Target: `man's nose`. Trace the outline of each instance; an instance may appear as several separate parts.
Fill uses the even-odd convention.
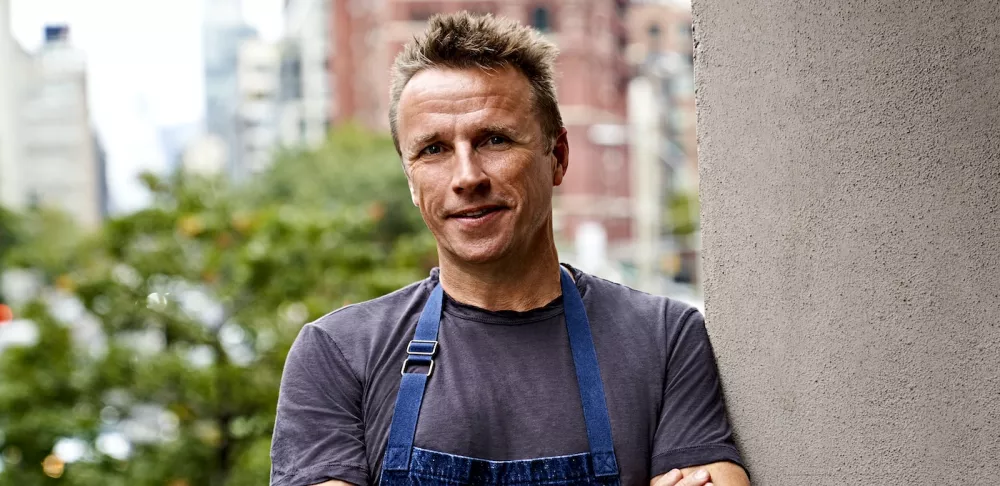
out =
[[[488,190],[490,183],[488,175],[482,170],[482,166],[477,153],[473,150],[471,146],[464,144],[456,148],[455,155],[455,161],[452,185],[453,191],[458,194],[468,194]]]

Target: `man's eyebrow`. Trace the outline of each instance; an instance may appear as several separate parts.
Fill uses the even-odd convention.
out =
[[[437,132],[432,132],[430,133],[423,134],[413,139],[407,146],[409,152],[417,151],[423,148],[427,144],[439,138],[440,134]]]
[[[504,135],[510,138],[517,138],[521,132],[512,126],[504,124],[490,124],[481,130],[482,133],[494,133]]]

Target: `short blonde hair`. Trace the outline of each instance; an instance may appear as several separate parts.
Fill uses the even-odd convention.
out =
[[[392,136],[397,152],[401,152],[398,134],[398,106],[402,92],[407,82],[420,71],[437,67],[496,69],[510,66],[520,71],[530,83],[542,131],[548,140],[546,146],[549,151],[563,126],[558,106],[554,76],[554,65],[558,52],[557,47],[535,30],[510,19],[489,14],[474,14],[464,11],[451,14],[439,14],[430,18],[425,32],[407,44],[395,59],[391,71],[389,120]]]

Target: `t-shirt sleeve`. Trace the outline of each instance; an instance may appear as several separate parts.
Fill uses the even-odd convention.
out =
[[[334,479],[360,485],[367,484],[368,476],[363,438],[362,405],[362,383],[334,341],[324,330],[310,324],[303,328],[293,345],[286,360],[280,387],[275,426],[271,447],[271,486],[308,486]]]
[[[733,462],[742,466],[742,460],[733,440],[730,426],[726,414],[717,367],[702,315],[695,309],[690,309],[682,314],[677,325],[668,330],[668,342],[665,387],[663,393],[663,405],[653,443],[652,473],[654,477],[674,469],[725,461]]]

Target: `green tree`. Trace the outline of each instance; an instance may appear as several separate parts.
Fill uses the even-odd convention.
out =
[[[404,174],[390,137],[386,134],[372,133],[353,125],[346,125],[331,133],[329,143],[315,151],[292,151],[281,154],[269,173],[254,186],[249,194],[269,201],[314,206],[319,203],[332,210],[350,206],[367,206],[379,220],[378,234],[388,237],[422,231],[424,227],[418,211],[414,210]],[[329,160],[337,160],[343,163],[329,164]]]
[[[7,257],[10,264],[38,270],[45,290],[18,312],[35,323],[40,335],[35,346],[6,348],[0,355],[0,445],[5,460],[0,485],[257,485],[266,483],[270,465],[268,453],[281,372],[286,352],[303,324],[345,304],[379,296],[423,277],[435,261],[432,242],[410,201],[404,178],[390,140],[349,127],[333,134],[329,143],[316,151],[284,154],[271,169],[248,186],[233,188],[218,180],[179,175],[167,179],[143,177],[156,202],[150,208],[105,222],[99,233],[78,238],[50,238],[60,225],[40,218]],[[57,442],[68,437],[88,446],[86,458],[64,465],[52,453]],[[118,432],[129,438],[127,455],[113,448]],[[98,332],[85,333],[88,321]],[[74,315],[72,301],[81,304]]]

